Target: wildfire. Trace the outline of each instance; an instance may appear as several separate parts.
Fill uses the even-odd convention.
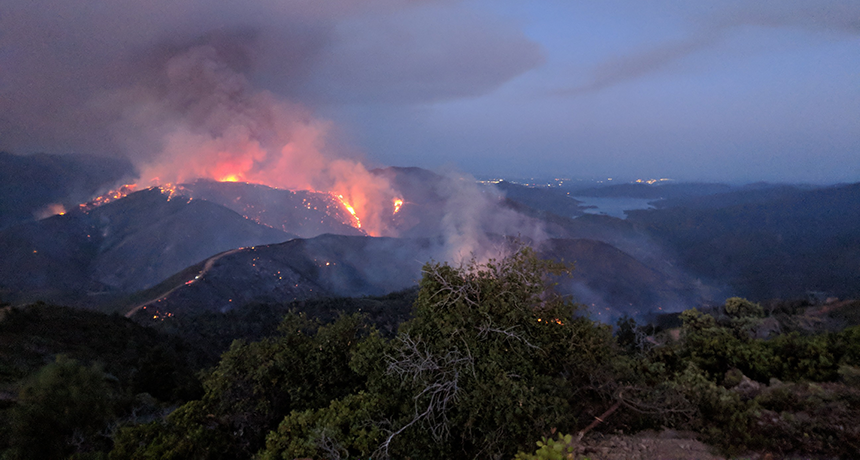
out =
[[[64,206],[63,205],[58,203],[55,203],[48,206],[47,211],[50,215],[61,215],[59,216],[65,215],[66,211]]]
[[[342,195],[337,195],[331,194],[337,197],[346,210],[350,213],[355,220],[355,227],[361,229],[361,223],[359,218],[356,214],[355,209],[346,201]]]
[[[229,174],[218,179],[219,182],[238,182],[240,179],[238,175],[234,174]]]
[[[397,214],[400,210],[403,204],[403,200],[401,199],[395,199],[394,202],[394,209],[393,214]]]
[[[168,202],[171,200],[178,194],[185,190],[181,185],[176,185],[169,183],[156,187],[161,191],[162,194],[167,195]]]
[[[137,187],[137,184],[125,184],[119,188],[108,192],[93,199],[92,201],[78,205],[79,209],[82,211],[87,212],[97,207],[122,198],[134,192]]]
[[[95,208],[120,199],[136,191],[138,184],[125,184],[118,188],[96,197],[89,202],[77,205],[82,212],[88,212]],[[168,183],[167,184],[159,185],[147,188],[147,190],[157,189],[163,194],[167,196],[168,202],[185,190],[182,186]]]

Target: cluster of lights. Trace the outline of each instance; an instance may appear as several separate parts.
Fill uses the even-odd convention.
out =
[[[175,316],[174,314],[170,312],[166,312],[162,313],[156,308],[154,313],[152,315],[152,319],[164,321],[165,319],[170,318]],[[145,310],[146,310],[148,306],[145,306],[141,308]]]
[[[661,182],[671,181],[671,179],[667,178],[662,178],[658,179],[638,179],[633,182],[638,183],[643,183],[647,184],[652,185],[656,183]]]

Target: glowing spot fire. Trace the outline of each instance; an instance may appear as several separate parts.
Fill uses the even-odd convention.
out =
[[[395,199],[394,202],[394,209],[393,214],[397,214],[400,210],[403,204],[403,200],[401,199]]]

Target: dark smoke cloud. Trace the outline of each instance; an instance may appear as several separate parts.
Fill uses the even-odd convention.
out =
[[[208,46],[217,52],[219,60],[253,87],[271,92],[274,96],[313,108],[318,104],[373,103],[405,104],[481,95],[541,62],[540,49],[517,29],[490,16],[475,13],[455,1],[374,0],[357,2],[349,0],[320,2],[307,0],[232,2],[224,0],[114,1],[6,0],[0,16],[0,148],[25,153],[31,151],[66,152],[74,150],[105,154],[125,154],[127,139],[117,139],[116,120],[128,120],[122,116],[141,100],[148,104],[165,89],[165,63],[191,49]]]
[[[784,1],[767,0],[758,2],[738,1],[727,1],[709,2],[696,6],[680,5],[675,2],[665,2],[658,7],[669,7],[674,11],[685,11],[695,30],[684,38],[637,51],[624,56],[608,60],[596,67],[586,84],[556,92],[561,95],[578,95],[594,92],[660,71],[677,61],[713,46],[730,34],[743,27],[797,28],[826,33],[837,33],[860,34],[860,2],[845,0],[824,1],[792,0]]]

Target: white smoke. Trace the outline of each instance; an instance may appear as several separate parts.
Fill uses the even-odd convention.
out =
[[[504,196],[496,187],[480,187],[473,177],[449,172],[444,183],[445,191],[441,194],[445,201],[441,229],[445,244],[445,260],[459,263],[473,258],[480,262],[485,262],[489,259],[504,257],[509,247],[506,238],[512,237],[521,239],[536,247],[548,238],[540,221],[523,215],[503,205]]]

